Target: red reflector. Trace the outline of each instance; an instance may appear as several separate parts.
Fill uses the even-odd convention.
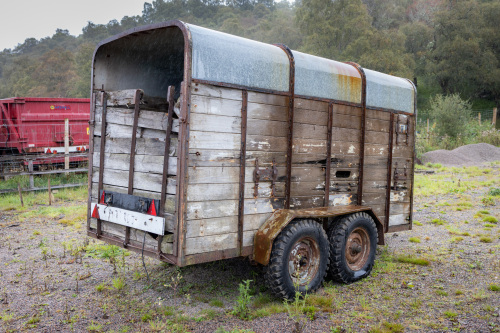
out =
[[[55,150],[54,149],[53,154],[56,154],[57,152],[57,150]]]
[[[102,193],[101,198],[99,203],[101,204],[105,204],[105,193],[103,190]]]
[[[51,154],[52,153],[50,149],[51,148],[47,149],[46,153],[49,154]]]
[[[98,207],[96,204],[92,214],[92,218],[100,219],[98,211]]]
[[[147,214],[155,216],[157,216],[155,205],[154,201],[153,200],[147,212]]]

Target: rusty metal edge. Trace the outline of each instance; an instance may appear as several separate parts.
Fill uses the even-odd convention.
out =
[[[288,104],[288,112],[287,116],[288,120],[287,147],[287,158],[286,162],[287,174],[285,186],[285,196],[284,209],[290,209],[291,193],[291,181],[292,165],[293,143],[293,134],[294,112],[295,92],[294,88],[295,82],[295,64],[294,57],[292,52],[286,45],[282,44],[273,44],[285,52],[289,60],[289,81]]]
[[[90,230],[91,214],[92,177],[93,175],[93,164],[94,142],[94,137],[95,115],[95,104],[96,94],[91,90],[91,103],[90,108],[91,106],[89,125],[89,142],[88,165],[88,193],[87,216],[87,230]]]
[[[360,205],[362,204],[364,173],[364,159],[365,149],[366,127],[366,76],[364,71],[362,67],[356,63],[352,62],[345,62],[348,64],[356,68],[360,75],[362,80],[361,103],[362,110],[361,117],[360,142],[360,160],[358,172],[359,173],[358,182],[357,204]]]
[[[221,82],[215,81],[196,79],[194,77],[192,80],[193,83],[204,84],[222,87],[235,89],[242,90],[257,92],[283,96],[289,96],[289,92],[284,92],[268,89],[253,87],[235,84]]]
[[[411,168],[412,168],[411,173],[411,182],[410,205],[410,225],[409,230],[412,230],[413,222],[413,215],[414,193],[414,178],[415,170],[416,148],[416,129],[418,113],[417,104],[417,90],[416,85],[412,81],[408,79],[414,88],[414,113],[412,118],[413,122],[413,130],[412,134],[413,140],[413,152]]]
[[[333,132],[333,107],[334,103],[330,102],[328,108],[327,136],[327,147],[326,158],[325,181],[325,191],[324,206],[327,207],[329,206],[330,180],[331,178],[331,162],[332,148],[331,148]]]
[[[87,236],[105,241],[110,244],[115,245],[140,254],[142,252],[142,248],[134,245],[128,244],[126,248],[120,238],[105,235],[101,235],[98,237],[96,233],[90,230],[87,231]],[[152,250],[148,248],[144,248],[144,253],[145,255],[155,259],[159,259],[159,260],[170,263],[170,264],[177,265],[177,258],[173,255],[161,253],[160,255],[157,251]]]
[[[98,191],[97,193],[98,197],[98,201],[103,189],[103,183],[104,163],[104,159],[106,131],[106,125],[107,103],[106,93],[103,89],[102,93],[101,102],[102,111],[101,118],[101,124],[100,157],[99,172],[98,187]],[[102,227],[101,220],[97,218],[97,238],[102,234]]]
[[[387,178],[386,199],[385,216],[384,227],[387,231],[389,227],[390,207],[390,194],[391,190],[392,170],[392,155],[393,147],[394,125],[394,113],[390,113],[389,132],[388,156],[387,171]]]
[[[173,110],[175,101],[174,98],[175,90],[174,86],[169,86],[167,90],[168,109],[166,134],[163,167],[162,180],[162,184],[160,198],[159,215],[164,217],[164,208],[166,197],[166,188],[168,180],[169,153],[170,149],[171,132],[173,121]],[[162,254],[161,249],[161,244],[163,240],[163,235],[158,236],[158,252],[160,256]]]
[[[240,160],[239,183],[239,191],[238,214],[238,237],[237,241],[238,247],[238,255],[241,256],[243,249],[243,234],[244,212],[244,203],[245,181],[246,157],[246,144],[247,122],[247,116],[248,94],[247,90],[242,90],[242,96],[241,119],[241,135]]]
[[[179,121],[180,125],[178,137],[178,151],[177,194],[177,237],[174,236],[174,255],[178,257],[177,261],[178,265],[184,265],[185,255],[185,246],[186,230],[185,226],[187,219],[187,213],[186,209],[187,199],[187,187],[189,148],[189,121],[191,93],[191,72],[192,40],[189,30],[182,22],[178,21],[177,27],[180,28],[184,36],[184,71],[183,82],[181,85],[181,104],[180,117]]]
[[[375,216],[375,220],[381,225],[380,221],[378,219],[374,214],[371,207],[366,206],[351,205],[347,206],[320,207],[316,208],[292,210],[293,209],[283,209],[277,210],[263,223],[254,236],[254,241],[253,260],[263,265],[267,265],[269,261],[274,240],[283,229],[293,220],[299,218],[306,218],[325,219],[364,211],[368,211]]]
[[[238,248],[234,249],[228,249],[196,254],[186,256],[183,266],[203,263],[208,262],[233,258],[241,256],[250,256],[253,251],[253,246],[247,246],[239,250]]]

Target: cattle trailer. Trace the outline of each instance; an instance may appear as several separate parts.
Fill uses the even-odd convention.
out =
[[[317,290],[327,273],[335,280],[349,283],[367,276],[372,269],[377,244],[384,244],[384,233],[412,229],[413,177],[416,112],[416,87],[411,81],[363,68],[354,63],[342,63],[291,50],[283,44],[271,45],[211,30],[176,20],[132,29],[103,41],[97,47],[93,57],[90,133],[88,220],[87,235],[180,266],[246,256],[265,267],[265,277],[272,291],[280,297],[291,298],[297,289],[303,293]]]

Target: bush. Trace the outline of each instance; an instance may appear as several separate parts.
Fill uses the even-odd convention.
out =
[[[458,94],[454,94],[449,96],[437,95],[431,99],[429,113],[435,122],[436,124],[436,131],[439,136],[448,136],[453,139],[466,132],[468,124],[471,118],[471,104],[466,101],[462,100]]]

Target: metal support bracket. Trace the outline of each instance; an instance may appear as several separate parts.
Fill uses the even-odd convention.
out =
[[[258,196],[258,192],[259,182],[267,181],[271,181],[271,197],[274,197],[275,191],[275,184],[278,175],[278,171],[276,166],[275,159],[272,160],[272,166],[269,168],[259,168],[259,162],[257,157],[255,161],[254,180],[254,197],[257,198]]]

